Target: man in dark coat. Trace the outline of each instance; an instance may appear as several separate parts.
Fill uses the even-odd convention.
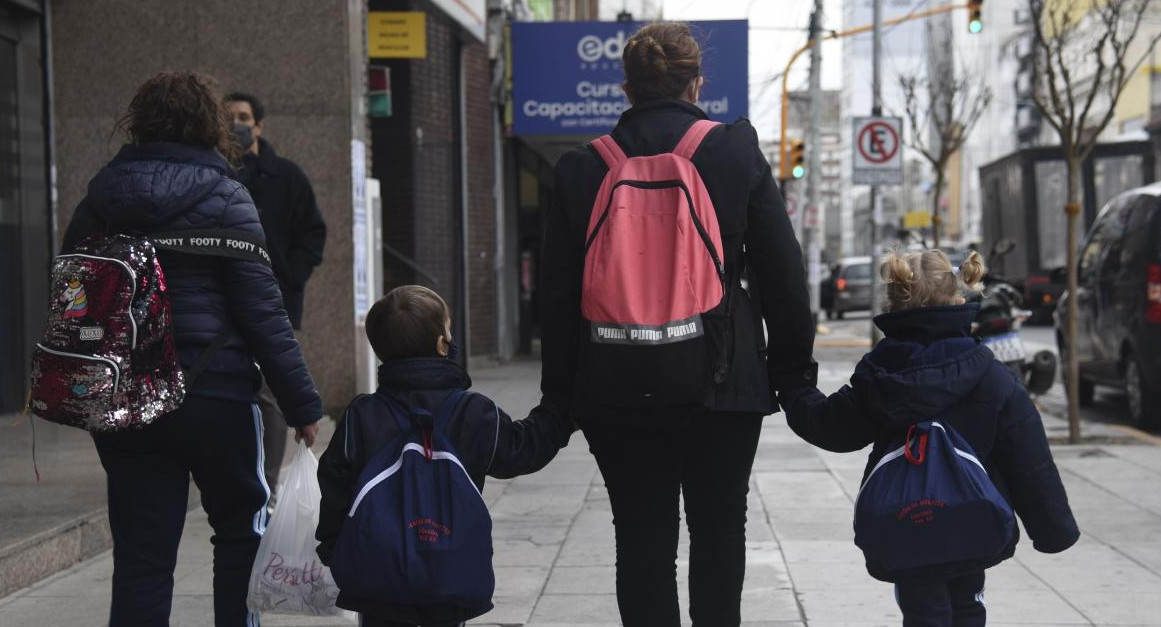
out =
[[[287,313],[294,329],[301,330],[305,285],[313,270],[322,260],[327,231],[323,217],[318,208],[310,181],[300,167],[288,159],[278,156],[271,144],[262,137],[265,111],[260,101],[252,95],[232,92],[225,100],[233,120],[235,135],[246,152],[237,178],[248,188],[258,210],[268,246],[274,273],[278,281]],[[272,493],[276,492],[279,471],[285,454],[286,433],[279,410],[267,386],[263,386],[258,398],[265,428],[265,474]]]

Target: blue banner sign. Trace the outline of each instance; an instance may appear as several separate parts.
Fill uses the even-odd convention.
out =
[[[629,104],[621,88],[624,78],[621,57],[626,41],[642,24],[610,22],[520,22],[512,24],[513,133],[517,135],[599,135],[610,131]],[[715,121],[730,122],[748,114],[748,24],[746,20],[689,22],[702,50],[702,73],[706,78],[698,104]]]

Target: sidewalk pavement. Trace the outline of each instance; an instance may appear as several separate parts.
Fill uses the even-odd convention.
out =
[[[987,600],[992,625],[1161,625],[1161,449],[1149,440],[1128,438],[1122,431],[1110,431],[1089,444],[1053,448],[1084,536],[1076,547],[1060,555],[1036,554],[1025,537],[1014,558],[988,572]],[[836,455],[817,450],[795,438],[778,415],[766,419],[752,478],[747,532],[748,564],[742,615],[746,626],[850,626],[899,625],[900,615],[892,600],[892,588],[867,576],[851,530],[852,505],[866,458],[863,454]],[[501,626],[610,626],[618,624],[614,584],[614,546],[608,497],[580,433],[541,473],[508,481],[489,480],[484,494],[495,520],[496,609],[470,624]],[[109,602],[111,556],[106,553],[0,600],[0,627],[103,625]],[[212,625],[210,530],[199,508],[190,513],[180,551],[172,625],[184,627]],[[519,363],[474,373],[475,386],[518,416],[537,401],[538,364]],[[832,391],[845,382],[860,351],[823,349],[822,388]],[[264,626],[350,625],[341,620],[267,615]],[[679,577],[685,582],[689,544],[683,540],[679,552]],[[1067,432],[1062,420],[1045,417],[1049,434]]]

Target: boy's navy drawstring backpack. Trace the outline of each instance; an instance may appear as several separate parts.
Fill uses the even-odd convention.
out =
[[[373,454],[359,478],[356,494],[334,548],[330,567],[335,580],[344,594],[410,605],[440,604],[472,609],[490,610],[494,586],[492,563],[492,522],[483,499],[445,435],[447,424],[467,392],[452,391],[433,416],[425,410],[408,408],[386,394],[375,395],[387,405],[401,432],[392,444]]]
[[[1017,527],[1012,509],[993,483],[972,449],[955,430],[934,420],[912,425],[907,432],[876,465],[864,482],[856,499],[854,524],[855,542],[863,551],[872,576],[889,582],[920,572],[927,568],[969,564],[975,568],[985,568],[999,562],[1016,539]]]

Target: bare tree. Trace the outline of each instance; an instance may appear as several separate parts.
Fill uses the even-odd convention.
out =
[[[948,163],[963,144],[991,100],[991,90],[983,82],[962,70],[958,76],[953,72],[938,73],[929,79],[907,74],[899,77],[904,99],[905,112],[910,128],[908,144],[926,159],[934,170],[936,179],[931,206],[933,246],[939,247],[942,221],[939,211]]]
[[[1058,134],[1067,170],[1067,192],[1066,201],[1068,293],[1077,294],[1077,219],[1080,212],[1081,166],[1096,144],[1098,138],[1113,118],[1121,94],[1161,36],[1161,32],[1149,35],[1138,58],[1130,59],[1130,50],[1145,17],[1156,11],[1157,0],[1103,0],[1089,3],[1066,0],[1027,0],[1031,16],[1035,84],[1034,99],[1043,117]],[[1076,350],[1076,307],[1074,296],[1067,308],[1065,365],[1068,395],[1069,440],[1072,444],[1080,441],[1079,408],[1079,381]]]

